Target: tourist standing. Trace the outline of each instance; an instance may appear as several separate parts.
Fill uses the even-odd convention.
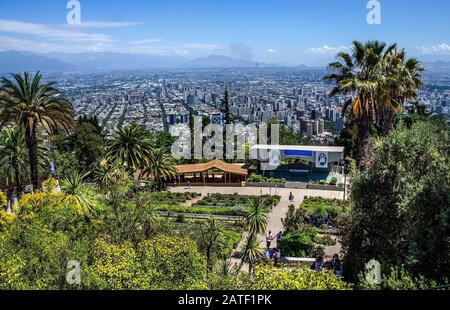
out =
[[[272,242],[274,238],[272,234],[272,231],[269,231],[266,235],[266,241],[267,249],[270,249],[271,245]]]

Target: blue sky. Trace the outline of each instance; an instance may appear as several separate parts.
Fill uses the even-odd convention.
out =
[[[368,0],[161,0],[78,0],[81,5],[81,26],[67,26],[66,17],[68,12],[66,8],[67,0],[40,0],[36,1],[22,0],[0,0],[0,50],[23,50],[37,52],[122,52],[194,58],[214,54],[221,54],[258,61],[277,63],[281,62],[313,64],[321,63],[339,50],[348,48],[353,40],[379,39],[388,42],[396,42],[407,49],[411,55],[419,56],[424,54],[450,55],[450,0],[380,0],[382,17],[381,25],[369,25],[366,20]]]

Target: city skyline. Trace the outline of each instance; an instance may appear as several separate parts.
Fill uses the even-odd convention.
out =
[[[443,30],[449,28],[450,22],[445,18],[450,6],[448,1],[436,0],[431,3],[423,1],[381,1],[381,25],[370,25],[367,21],[367,0],[354,0],[342,2],[321,0],[317,1],[230,1],[224,2],[196,0],[192,1],[167,0],[146,2],[133,0],[125,2],[119,1],[91,1],[81,0],[81,25],[67,25],[67,15],[70,10],[66,8],[67,1],[46,0],[31,4],[27,1],[17,1],[13,3],[0,2],[0,51],[11,50],[44,53],[56,52],[71,53],[104,52],[127,53],[190,59],[212,55],[224,55],[245,60],[274,64],[297,65],[324,65],[340,50],[348,50],[353,40],[357,39],[363,41],[380,39],[389,43],[396,42],[402,48],[406,48],[410,55],[429,60],[450,59],[450,43]]]

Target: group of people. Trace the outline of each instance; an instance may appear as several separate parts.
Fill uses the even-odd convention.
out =
[[[325,258],[321,257],[316,258],[315,262],[311,265],[311,270],[319,271],[328,270],[333,271],[336,275],[341,276],[343,276],[343,269],[342,262],[338,254],[334,254],[332,258],[328,260],[324,260],[324,259]]]
[[[281,252],[278,246],[282,238],[283,233],[279,232],[276,236],[273,236],[272,231],[269,231],[266,235],[266,250],[264,254],[264,257],[266,261],[271,260],[275,262],[276,265],[281,258]],[[277,243],[277,247],[272,248],[272,244],[275,239]]]
[[[281,252],[278,246],[283,236],[283,232],[279,232],[275,237],[270,230],[266,235],[266,250],[264,254],[264,259],[267,261],[272,260],[276,265],[281,258]],[[339,276],[343,276],[343,267],[342,262],[338,254],[334,254],[331,259],[326,260],[322,257],[317,257],[315,261],[311,266],[311,270],[318,271],[328,270],[332,271]],[[277,242],[277,247],[272,248],[272,244],[275,239]]]
[[[276,236],[273,236],[272,231],[269,231],[266,235],[266,241],[267,249],[270,249],[271,246],[273,241],[276,240],[278,246],[278,244],[282,239],[283,232],[279,232]]]

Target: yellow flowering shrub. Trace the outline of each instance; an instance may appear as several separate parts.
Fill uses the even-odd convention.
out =
[[[0,265],[0,290],[15,289],[19,290],[26,289],[22,282],[22,271],[26,268],[26,264],[24,260],[19,256],[14,254],[7,258],[9,259],[2,260],[2,262]]]
[[[8,214],[6,209],[7,205],[8,204],[6,195],[1,191],[0,192],[0,231],[2,231],[6,229],[13,222],[16,217],[14,214]]]
[[[281,268],[260,265],[255,267],[254,278],[251,288],[255,290],[351,290],[351,285],[343,281],[342,277],[336,276],[332,271],[324,271],[318,272],[311,270],[307,267]]]
[[[207,289],[206,280],[206,262],[199,252],[196,243],[188,238],[173,236],[160,236],[156,238],[139,244],[137,252],[130,241],[119,244],[112,244],[100,239],[94,242],[92,255],[93,259],[92,263],[87,269],[83,277],[85,288],[94,289],[123,290],[135,289],[142,290],[178,289]]]
[[[7,198],[5,194],[1,191],[0,192],[0,207],[6,207],[8,202],[7,203]]]
[[[87,214],[74,197],[70,196],[66,196],[62,193],[46,192],[41,192],[34,194],[27,194],[22,197],[19,202],[18,210],[15,211],[21,219],[31,219],[35,217],[36,212],[42,211],[45,208],[52,209],[69,209],[73,211],[77,216],[83,216]]]
[[[92,289],[122,290],[133,289],[136,281],[136,273],[139,267],[137,256],[131,243],[127,242],[120,245],[110,244],[103,240],[99,239],[94,242],[92,255],[93,259],[93,263],[88,269],[85,275],[86,282],[82,284]]]
[[[206,289],[205,285],[206,269],[206,259],[199,253],[197,244],[191,239],[179,236],[169,236],[159,235],[153,239],[144,242],[139,245],[139,251],[142,258],[142,264],[146,273],[147,283],[154,283],[159,286],[154,289],[164,289],[193,290]]]
[[[45,192],[54,192],[57,188],[59,184],[57,180],[53,178],[49,178],[49,179],[43,182],[43,187]]]
[[[16,219],[16,215],[14,214],[8,214],[4,209],[0,209],[0,231],[2,231],[9,227],[14,221]]]

